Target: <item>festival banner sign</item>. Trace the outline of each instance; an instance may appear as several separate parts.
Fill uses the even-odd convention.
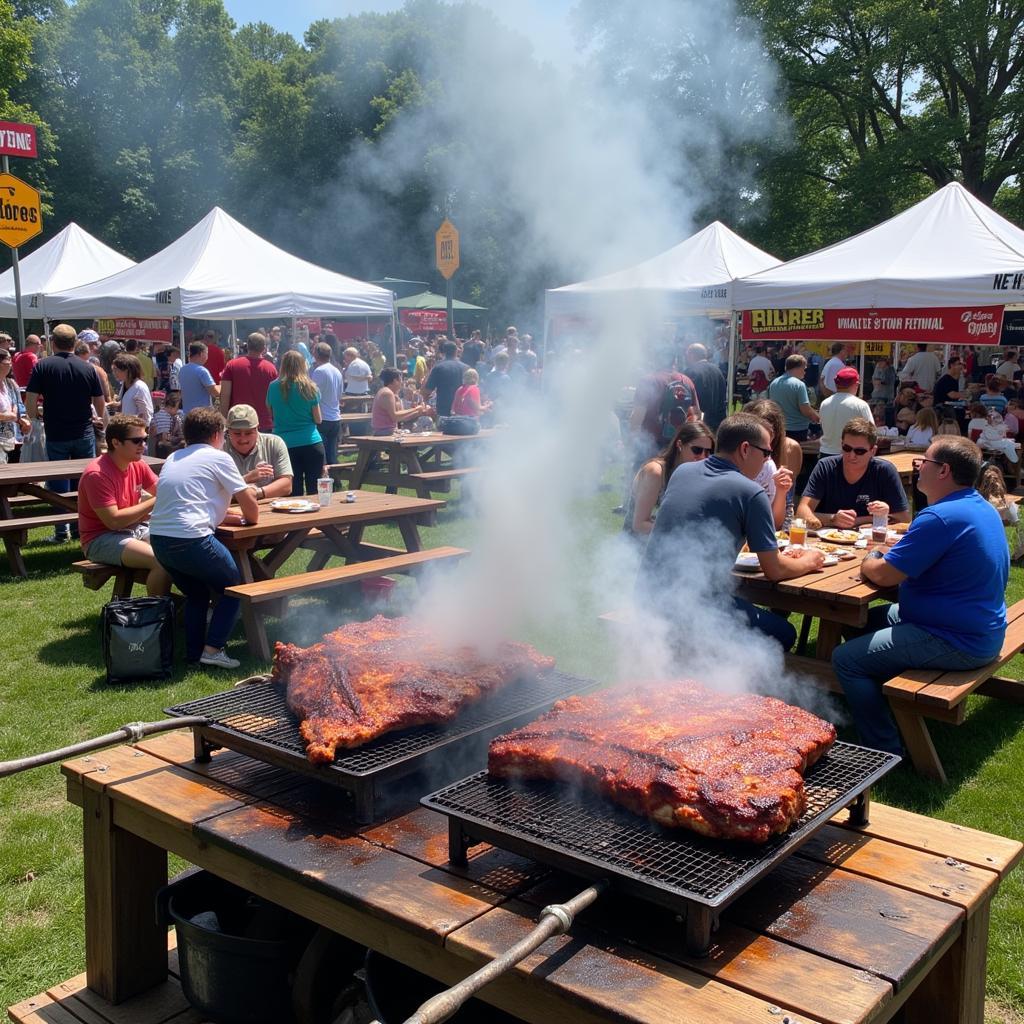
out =
[[[812,308],[759,309],[744,311],[742,315],[741,335],[744,342],[782,340],[829,341],[875,341],[941,344],[995,345],[1000,343],[1004,306],[974,306],[970,307],[905,308],[869,310],[840,310]]]
[[[101,319],[96,322],[96,330],[100,333],[119,339],[134,339],[142,341],[156,341],[168,343],[172,341],[172,320],[165,319],[115,318],[117,319]]]
[[[1024,348],[1024,310],[1007,310],[1004,315],[1001,340],[1001,345]]]
[[[437,332],[446,333],[448,328],[447,315],[446,310],[433,310],[403,309],[398,312],[401,323],[411,330],[418,332]]]
[[[27,158],[38,158],[36,126],[29,124],[14,122],[0,121],[0,155]]]

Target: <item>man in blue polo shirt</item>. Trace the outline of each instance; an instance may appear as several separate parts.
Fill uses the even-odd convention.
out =
[[[772,581],[794,578],[822,568],[823,552],[809,548],[794,556],[780,557],[771,507],[764,489],[754,481],[772,452],[768,432],[760,418],[742,412],[725,418],[717,431],[715,456],[678,466],[669,480],[641,565],[637,583],[637,597],[652,611],[667,611],[668,617],[686,613],[686,604],[693,601],[694,573],[699,573],[711,580],[727,580],[744,541],[757,556],[761,571]],[[796,640],[795,628],[784,618],[733,595],[730,601],[750,626],[776,639],[787,651]]]
[[[1009,569],[1009,549],[998,513],[974,488],[982,462],[981,450],[966,437],[941,436],[931,444],[923,458],[913,460],[919,473],[919,487],[929,500],[929,506],[917,515],[906,535],[884,556],[874,551],[862,564],[862,578],[881,587],[899,586],[899,603],[871,609],[867,633],[840,646],[833,652],[833,663],[864,743],[874,748],[901,753],[900,735],[880,685],[909,668],[973,669],[992,662],[1001,651],[1006,629],[1005,593]]]
[[[768,391],[768,397],[779,405],[785,417],[785,427],[787,436],[800,442],[807,441],[810,422],[820,422],[819,414],[812,408],[804,378],[807,368],[807,359],[798,353],[790,356],[785,360],[785,373],[771,382]]]

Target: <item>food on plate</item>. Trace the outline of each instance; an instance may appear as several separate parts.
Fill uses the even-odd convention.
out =
[[[907,522],[897,522],[889,525],[889,532],[894,532],[900,534],[905,534],[909,529],[911,524]]]
[[[790,538],[789,537],[789,532],[785,530],[777,530],[775,534],[777,541],[783,541],[788,542]]]
[[[823,540],[828,542],[850,544],[854,543],[861,538],[858,530],[854,530],[830,528],[818,529],[818,537]]]
[[[271,678],[286,685],[286,701],[300,722],[300,732],[307,745],[307,758],[314,763],[330,763],[338,748],[354,748],[386,733],[408,727],[446,722],[466,706],[516,680],[552,668],[555,662],[524,643],[503,642],[487,655],[469,646],[444,646],[432,631],[405,618],[375,617],[368,622],[347,624],[326,635],[322,641],[307,648],[277,642]]]
[[[488,767],[490,775],[507,779],[554,780],[581,786],[663,826],[689,829],[709,837],[762,843],[789,828],[807,809],[803,772],[825,754],[837,738],[833,725],[803,710],[773,698],[747,694],[720,694],[690,680],[617,686],[595,694],[561,700],[536,721],[493,739],[490,745]]]
[[[305,499],[275,499],[271,504],[271,508],[278,511],[302,511],[312,507],[313,503]]]

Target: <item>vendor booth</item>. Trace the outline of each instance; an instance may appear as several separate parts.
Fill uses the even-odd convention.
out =
[[[444,332],[448,331],[447,314],[447,297],[428,291],[423,291],[416,294],[398,298],[395,303],[400,323],[414,333],[419,334],[427,332]],[[452,305],[456,326],[463,326],[470,329],[479,328],[483,316],[488,309],[462,301],[453,300]]]

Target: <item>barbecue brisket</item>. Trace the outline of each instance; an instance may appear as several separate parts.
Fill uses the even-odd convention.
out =
[[[506,778],[556,780],[577,784],[663,826],[689,828],[709,837],[761,842],[791,826],[807,808],[802,772],[820,758],[835,741],[835,727],[811,714],[767,696],[718,694],[690,681],[615,687],[593,695],[564,699],[536,721],[492,740],[489,753],[489,774]]]
[[[414,726],[445,722],[466,706],[513,681],[553,666],[554,662],[527,645],[508,642],[502,643],[491,658],[468,646],[449,648],[408,619],[377,616],[368,622],[345,625],[325,636],[322,641],[306,649],[278,642],[275,647],[272,678],[287,685],[287,704],[300,720],[300,732],[307,745],[307,758],[314,763],[333,762],[337,748],[354,748],[386,733]]]

